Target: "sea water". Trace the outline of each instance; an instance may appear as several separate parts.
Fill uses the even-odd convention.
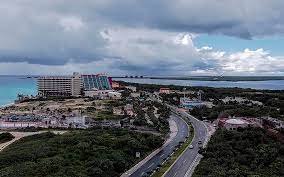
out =
[[[152,79],[137,79],[126,78],[122,79],[114,79],[117,80],[121,80],[129,82],[139,83],[156,84],[167,85],[174,84],[172,85],[193,86],[198,86],[221,87],[232,87],[247,88],[257,89],[280,90],[284,90],[284,80],[280,80],[258,81],[241,81],[237,82],[227,81],[210,81],[176,80]],[[6,105],[10,103],[13,103],[16,98],[17,100],[17,94],[33,95],[37,95],[36,88],[36,78],[30,78],[26,76],[0,76],[0,106]]]
[[[118,80],[122,81],[135,83],[150,84],[171,85],[192,86],[199,86],[214,87],[218,88],[219,87],[228,87],[233,88],[231,87],[248,88],[264,90],[284,90],[284,80],[277,80],[257,81],[207,81],[187,80],[177,80],[157,79],[151,79],[143,78],[145,79],[129,78],[116,78],[113,80]]]
[[[14,102],[15,99],[17,99],[17,95],[19,94],[32,95],[36,95],[36,79],[32,78],[28,78],[27,76],[0,76],[0,106],[6,105]]]

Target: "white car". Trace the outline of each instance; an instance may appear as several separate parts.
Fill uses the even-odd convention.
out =
[[[190,145],[189,148],[192,149],[193,149],[193,145]]]

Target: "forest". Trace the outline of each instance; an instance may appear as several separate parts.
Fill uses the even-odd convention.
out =
[[[266,134],[265,130],[258,128],[249,128],[245,129],[239,129],[236,131],[230,131],[222,129],[218,129],[211,139],[206,149],[199,150],[203,157],[195,170],[193,177],[231,177],[268,177],[266,176],[277,177],[284,176],[284,145],[273,138]]]
[[[76,130],[60,135],[56,135],[51,132],[25,137],[12,144],[0,153],[0,177],[41,177],[43,176],[48,177],[95,177],[112,177],[119,176],[128,169],[155,149],[161,146],[163,141],[161,137],[150,134],[144,134],[122,129],[90,129],[86,130]],[[141,156],[140,158],[136,158],[136,152],[140,152]]]

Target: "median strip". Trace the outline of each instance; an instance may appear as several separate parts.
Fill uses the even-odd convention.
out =
[[[189,136],[186,140],[177,151],[174,152],[168,159],[163,162],[161,167],[154,173],[150,176],[155,177],[162,177],[171,167],[175,162],[182,154],[188,148],[192,141],[194,136],[194,129],[191,123],[188,122],[190,121],[185,120],[189,127],[190,132]]]

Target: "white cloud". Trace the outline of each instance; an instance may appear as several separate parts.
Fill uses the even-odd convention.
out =
[[[280,73],[284,74],[284,56],[276,57],[272,56],[269,52],[265,50],[261,48],[255,50],[245,49],[244,51],[227,54],[222,51],[214,51],[213,49],[208,52],[208,51],[201,50],[199,49],[201,57],[206,61],[210,61],[217,64],[215,69],[217,71],[221,71],[228,75],[237,74],[235,75],[246,74],[260,75],[271,74],[280,74]]]
[[[273,56],[267,51],[261,48],[254,50],[248,49],[238,52],[230,53],[223,51],[214,50],[213,46],[204,46],[200,48],[195,47],[190,33],[162,32],[158,30],[141,29],[125,28],[122,27],[113,29],[103,29],[100,34],[105,41],[105,51],[114,57],[83,63],[78,63],[71,59],[63,65],[54,66],[37,64],[32,64],[25,62],[4,62],[0,63],[0,74],[69,74],[75,71],[88,73],[103,72],[107,72],[112,75],[136,74],[175,75],[188,75],[190,74],[197,75],[275,75],[284,74],[284,57],[277,57]],[[184,40],[187,41],[185,46]]]
[[[74,32],[78,31],[84,27],[85,25],[81,18],[80,17],[72,16],[68,16],[64,17],[61,17],[59,20],[59,25],[65,30],[63,31],[70,32]]]
[[[192,41],[191,34],[179,34],[175,32],[164,32],[157,30],[145,29],[127,28],[121,27],[114,29],[106,29],[101,32],[102,37],[106,40],[107,44],[106,45],[107,52],[114,56],[118,56],[131,65],[136,65],[141,68],[141,66],[150,68],[154,66],[159,68],[159,63],[163,68],[163,64],[180,64],[183,62],[187,62],[186,66],[194,63],[195,58],[193,57],[197,54]]]

